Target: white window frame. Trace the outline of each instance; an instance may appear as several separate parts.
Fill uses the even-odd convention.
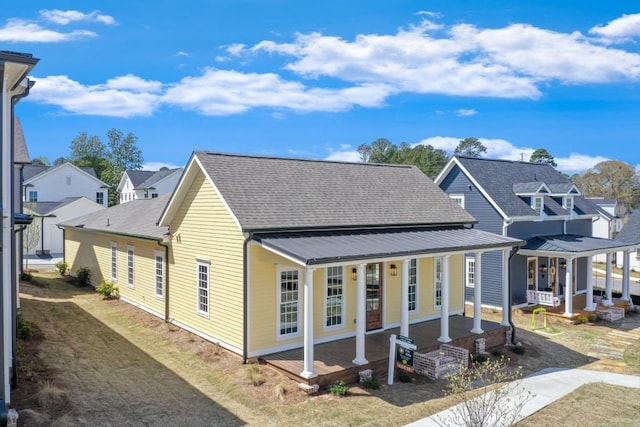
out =
[[[96,193],[96,203],[103,205],[104,205],[104,192],[99,191],[97,192]]]
[[[210,287],[211,265],[209,261],[197,260],[196,265],[196,309],[198,314],[209,319],[211,298],[210,291]],[[204,304],[201,303],[201,297],[205,298]],[[206,310],[202,309],[205,304],[206,306]],[[201,272],[206,275],[202,277]],[[200,269],[204,269],[204,272]]]
[[[441,256],[437,256],[433,258],[434,284],[434,307],[436,310],[440,310],[442,306],[442,289],[443,285],[442,276],[442,270],[444,259],[445,258]]]
[[[537,216],[542,216],[542,214],[544,210],[544,204],[543,197],[541,196],[533,196],[531,199],[531,208],[535,211]]]
[[[154,251],[154,292],[156,297],[162,300],[164,296],[165,280],[165,256],[164,252],[160,251]]]
[[[342,266],[336,266],[332,267],[326,267],[324,270],[325,274],[324,287],[323,323],[325,332],[337,329],[343,329],[346,325],[346,285],[345,287],[346,279],[345,272],[346,268]],[[334,277],[338,278],[341,281],[339,285],[340,289],[340,305],[333,305],[340,308],[339,317],[340,315],[340,323],[328,325],[329,318],[328,311],[330,307],[329,300],[335,295],[329,295],[330,285],[329,281],[330,277],[330,272],[335,269],[340,269]]]
[[[567,196],[563,198],[563,208],[564,208],[569,211],[570,214],[573,213],[574,205],[574,200],[573,196]]]
[[[466,287],[471,288],[475,288],[476,266],[476,259],[473,257],[465,257],[465,283]]]
[[[276,324],[277,340],[282,340],[300,337],[302,334],[302,319],[303,315],[302,308],[302,276],[303,272],[299,269],[294,267],[278,266],[276,280],[277,291]],[[282,296],[282,281],[281,283],[282,273],[296,272],[297,276],[297,292],[293,291],[292,294],[296,296],[296,312],[297,316],[295,324],[296,332],[282,333],[282,324],[281,320],[282,314],[281,310],[283,306]]]
[[[115,242],[111,242],[111,278],[113,282],[117,282],[118,270],[118,252],[117,243]]]
[[[418,311],[418,303],[419,299],[418,294],[419,287],[418,283],[419,273],[419,260],[414,258],[409,260],[408,283],[409,288],[408,291],[408,310],[410,313],[414,313]],[[411,298],[413,294],[413,302]]]
[[[29,190],[27,196],[27,201],[31,203],[35,203],[38,202],[38,191],[36,190]]]
[[[464,194],[449,194],[450,198],[456,202],[457,204],[463,208],[465,208],[465,198]]]
[[[135,251],[133,246],[127,246],[127,286],[131,288],[135,288]]]

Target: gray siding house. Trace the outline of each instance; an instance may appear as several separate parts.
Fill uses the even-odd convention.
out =
[[[435,180],[436,184],[477,220],[476,228],[509,237],[525,240],[528,244],[513,251],[508,260],[498,251],[485,251],[481,256],[483,271],[481,301],[484,306],[503,307],[507,301],[514,305],[541,303],[557,306],[564,300],[566,315],[573,315],[572,299],[564,296],[587,292],[587,310],[594,309],[593,294],[592,257],[597,254],[606,254],[608,259],[616,251],[629,250],[627,242],[592,237],[592,222],[600,215],[596,205],[583,197],[580,189],[561,173],[550,165],[524,162],[454,156]],[[466,261],[466,301],[474,301],[475,285],[474,280],[475,258],[470,256]],[[503,277],[508,277],[510,296],[503,295]]]

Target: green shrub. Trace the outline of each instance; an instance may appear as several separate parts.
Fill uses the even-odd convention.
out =
[[[380,388],[380,382],[378,378],[373,376],[365,378],[362,382],[362,384],[365,388],[370,389],[376,390]]]
[[[473,363],[483,363],[488,359],[488,355],[483,353],[473,353],[471,357]]]
[[[21,273],[20,278],[21,280],[26,281],[31,281],[32,279],[32,275],[28,272],[25,271]]]
[[[595,314],[591,315],[587,314],[583,314],[578,316],[574,319],[573,324],[577,325],[587,323],[591,323],[596,320],[596,318]]]
[[[407,383],[412,382],[413,380],[410,374],[403,370],[400,370],[398,375],[398,379],[400,382]]]
[[[492,348],[491,354],[495,357],[502,357],[503,355],[503,350],[500,348],[494,348],[493,350]]]
[[[77,280],[80,285],[88,285],[90,282],[91,273],[89,268],[87,267],[80,267],[76,272],[76,276]]]
[[[520,345],[515,345],[512,350],[515,354],[519,354],[520,355],[525,353],[526,352],[526,348],[524,346]]]
[[[117,298],[119,295],[119,289],[113,282],[109,281],[103,279],[100,285],[96,287],[96,292],[102,295],[106,298]]]
[[[67,274],[68,270],[68,265],[65,261],[61,261],[55,264],[55,266],[57,271],[61,276],[65,276]]]
[[[33,330],[31,325],[29,321],[28,321],[23,317],[22,313],[18,313],[16,317],[17,331],[16,331],[18,339],[26,339],[30,338],[33,334]]]
[[[339,380],[330,386],[329,389],[330,393],[334,395],[339,397],[343,397],[347,395],[349,388],[348,384],[346,384],[343,380]]]

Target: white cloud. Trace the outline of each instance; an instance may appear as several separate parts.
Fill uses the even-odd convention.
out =
[[[578,153],[571,153],[568,158],[556,158],[555,160],[558,165],[556,168],[570,175],[583,172],[593,167],[598,163],[609,160],[608,158],[601,156],[591,156]]]
[[[100,11],[93,11],[87,14],[76,10],[68,10],[64,11],[56,9],[51,10],[40,10],[40,16],[44,19],[51,22],[62,25],[67,25],[72,22],[86,21],[87,22],[98,22],[107,25],[115,25],[117,24],[116,20],[112,16],[101,14]]]
[[[254,108],[264,107],[277,108],[284,108],[299,112],[320,111],[336,112],[348,110],[354,105],[369,107],[380,106],[389,92],[384,86],[365,85],[340,89],[308,88],[298,82],[284,80],[276,74],[242,73],[234,71],[218,70],[209,68],[199,77],[187,77],[170,87],[163,98],[163,102],[208,115],[226,115],[242,113]]]
[[[82,38],[96,37],[97,33],[86,30],[76,30],[68,32],[60,32],[46,29],[37,24],[18,19],[9,19],[5,26],[0,28],[0,42],[37,42],[50,43],[70,41]]]
[[[171,169],[179,168],[184,166],[178,166],[172,163],[158,162],[147,162],[142,165],[142,169],[145,170],[153,171],[157,171],[164,167]]]
[[[330,154],[324,160],[334,161],[357,162],[362,162],[359,153],[354,149],[347,145],[342,145],[339,150],[334,150],[330,149]]]
[[[455,111],[456,115],[463,117],[470,116],[472,116],[478,114],[478,113],[476,110],[472,109],[459,109]]]
[[[162,89],[163,83],[156,81],[151,81],[145,80],[137,76],[128,73],[127,75],[114,78],[108,80],[105,86],[112,89],[123,90],[127,90],[136,93],[146,93],[144,92],[154,93],[158,92]]]
[[[620,38],[624,39],[632,37],[640,37],[640,14],[634,14],[628,15],[624,14],[623,16],[612,21],[610,21],[606,26],[595,26],[589,30],[590,33],[610,38]]]
[[[186,56],[184,57],[190,56],[189,53],[182,51],[180,51],[175,55],[180,56]]]
[[[30,94],[29,99],[38,102],[56,105],[73,114],[119,117],[150,116],[159,103],[159,95],[141,90],[145,85],[144,81],[133,76],[127,76],[110,80],[106,84],[90,85],[84,85],[70,79],[66,76],[49,76],[45,78],[34,78],[36,83]],[[153,88],[155,82],[146,82],[147,87]],[[135,86],[134,90],[131,86]]]

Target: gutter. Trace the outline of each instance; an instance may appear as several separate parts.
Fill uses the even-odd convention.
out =
[[[511,254],[509,255],[507,269],[508,267],[508,292],[509,296],[508,313],[508,323],[512,329],[511,340],[511,345],[516,345],[516,328],[513,322],[512,317],[512,287],[511,270],[510,266],[512,257],[518,252],[519,247],[515,247],[511,249]]]

